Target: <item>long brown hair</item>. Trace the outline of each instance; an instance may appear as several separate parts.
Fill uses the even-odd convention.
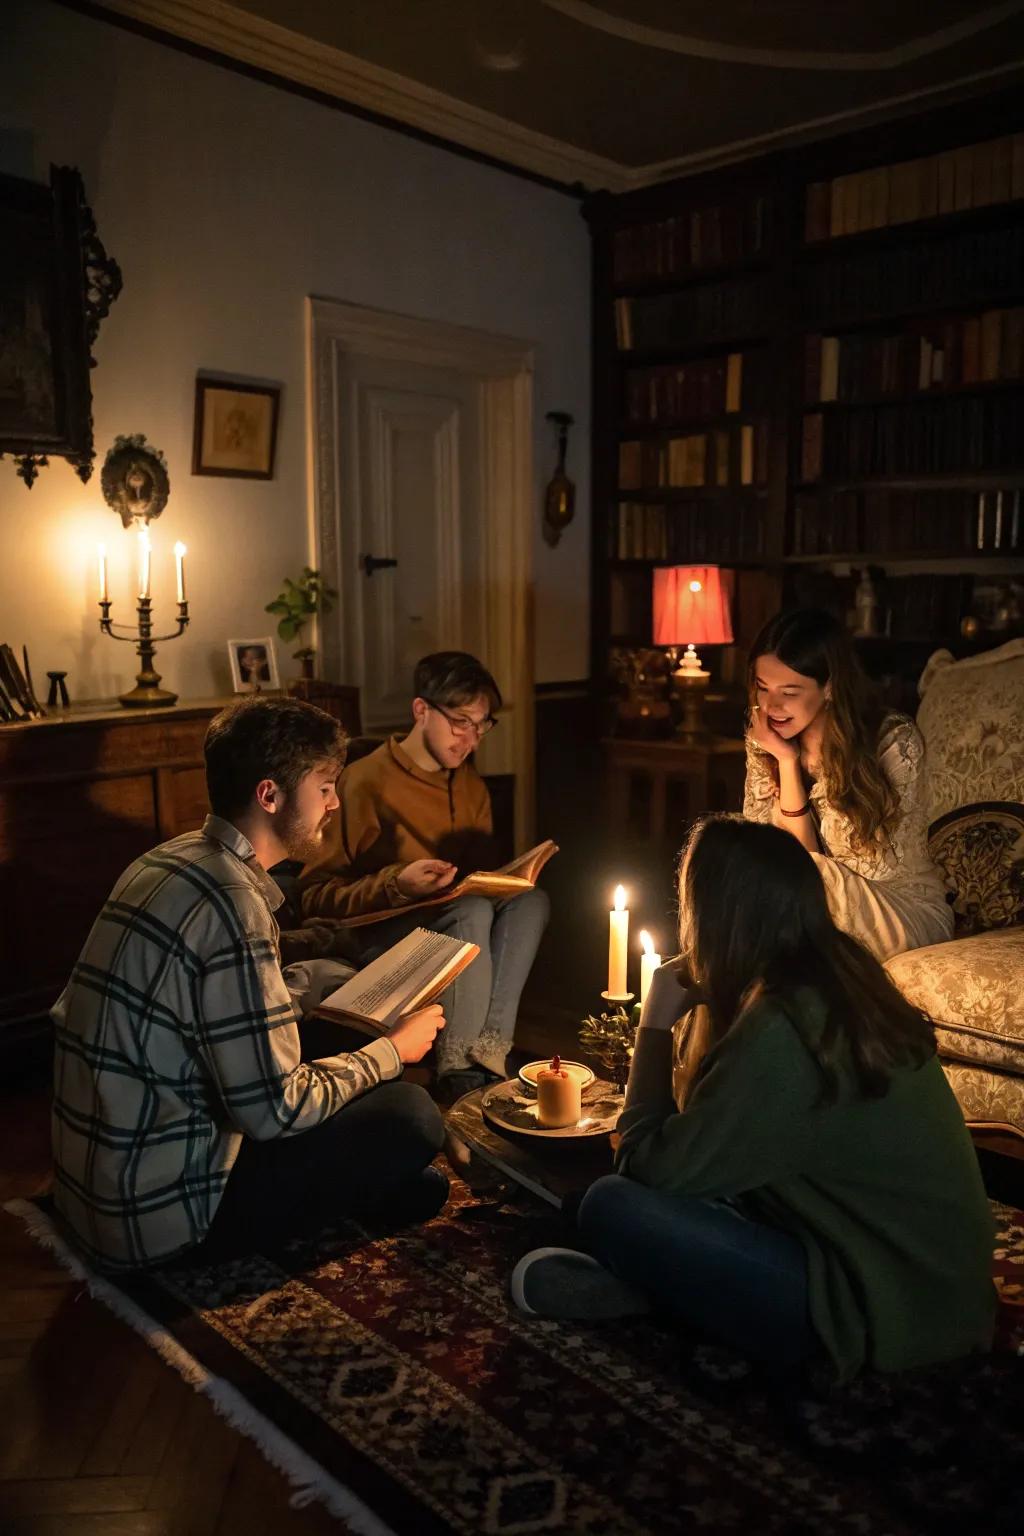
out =
[[[828,799],[847,817],[853,829],[854,841],[863,851],[889,839],[899,811],[898,798],[878,762],[878,740],[885,712],[862,668],[851,641],[839,621],[825,611],[798,609],[781,613],[766,624],[754,642],[748,662],[748,686],[751,706],[756,702],[757,663],[764,655],[773,655],[785,666],[823,686],[830,684],[831,697],[822,739],[821,771]],[[768,766],[778,784],[778,763],[773,757]]]
[[[679,879],[681,949],[684,961],[705,1000],[703,1015],[691,1028],[684,1052],[683,1075],[689,1092],[704,1056],[760,1000],[771,997],[789,1013],[822,1074],[822,1099],[833,1102],[838,1090],[840,1061],[848,1061],[864,1097],[883,1097],[896,1067],[920,1065],[935,1052],[933,1023],[901,995],[876,958],[832,922],[818,869],[804,846],[784,830],[730,816],[714,816],[697,823],[682,854]],[[821,1033],[804,1034],[795,995],[802,989],[812,989],[824,1004],[825,1016]]]

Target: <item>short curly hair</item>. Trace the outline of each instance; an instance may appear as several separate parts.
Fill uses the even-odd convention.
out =
[[[302,700],[260,697],[236,702],[217,715],[208,728],[204,745],[207,787],[212,812],[227,819],[248,810],[258,783],[270,778],[290,797],[305,774],[318,765],[336,763],[339,774],[344,764],[347,738],[339,722],[325,712]]]

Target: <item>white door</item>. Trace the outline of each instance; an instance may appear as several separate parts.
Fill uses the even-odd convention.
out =
[[[376,735],[408,724],[414,664],[423,654],[442,649],[464,649],[480,655],[484,648],[480,625],[480,493],[478,380],[456,370],[352,356],[339,400],[339,438],[351,446],[342,474],[348,558],[344,562],[342,599],[353,643],[362,652],[359,667],[364,727]]]
[[[505,699],[500,726],[480,744],[477,761],[482,773],[515,775],[516,842],[527,847],[533,836],[534,805],[532,593],[531,570],[535,499],[532,464],[532,349],[528,342],[314,297],[308,301],[312,561],[340,594],[338,607],[318,631],[318,644],[326,678],[359,685],[365,730],[376,735],[408,725],[414,663],[430,651],[457,647],[475,653],[494,674]]]

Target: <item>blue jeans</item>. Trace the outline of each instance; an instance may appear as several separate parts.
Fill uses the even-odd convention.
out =
[[[478,1066],[503,1076],[505,1059],[512,1043],[520,998],[548,919],[550,905],[546,893],[536,888],[497,904],[484,897],[469,896],[442,906],[398,916],[351,932],[353,938],[362,948],[361,963],[370,962],[417,926],[478,944],[481,953],[440,998],[447,1019],[434,1047],[438,1074]]]
[[[748,1219],[730,1203],[660,1192],[616,1174],[601,1178],[586,1191],[578,1211],[578,1227],[584,1245],[608,1270],[642,1289],[681,1320],[751,1356],[776,1363],[795,1363],[809,1358],[818,1349],[809,1314],[806,1254],[798,1239],[783,1231]]]

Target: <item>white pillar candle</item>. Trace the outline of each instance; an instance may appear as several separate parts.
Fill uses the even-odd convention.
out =
[[[655,971],[661,966],[662,958],[654,949],[653,942],[649,934],[642,930],[640,936],[640,941],[642,950],[640,980],[640,1003],[642,1007],[646,999]]]
[[[107,558],[105,545],[101,544],[98,547],[99,595],[99,601],[103,603],[108,601]]]
[[[151,545],[147,529],[139,531],[139,598],[149,598],[151,581]]]
[[[180,605],[185,602],[184,558],[187,551],[185,545],[179,541],[175,544],[174,549],[176,565],[177,601]]]
[[[629,913],[626,907],[626,891],[620,884],[615,890],[613,908],[610,912],[608,980],[607,990],[610,997],[621,998],[627,995],[627,968]]]
[[[537,1101],[539,1125],[546,1128],[558,1128],[576,1125],[581,1117],[581,1083],[576,1074],[566,1071],[561,1065],[560,1058],[555,1055],[548,1069],[542,1069],[537,1076]]]

